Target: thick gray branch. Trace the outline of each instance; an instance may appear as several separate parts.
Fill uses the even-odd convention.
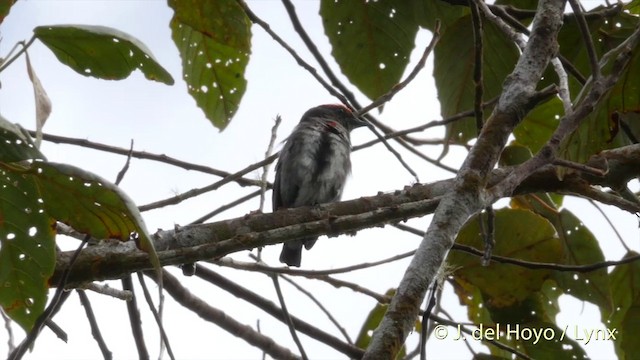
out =
[[[454,241],[456,235],[466,220],[475,213],[488,205],[483,199],[485,186],[509,135],[525,114],[535,105],[536,93],[536,86],[551,58],[555,57],[557,50],[556,36],[562,24],[564,0],[541,0],[539,4],[528,43],[514,70],[505,81],[502,94],[496,107],[466,159],[454,182],[454,189],[442,198],[424,238],[416,252],[380,325],[375,332],[363,359],[391,359],[395,357],[408,335],[412,330],[422,302],[428,288],[434,281]]]

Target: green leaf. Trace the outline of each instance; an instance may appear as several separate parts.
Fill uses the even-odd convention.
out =
[[[515,208],[529,209],[542,216],[552,223],[562,244],[562,258],[559,263],[565,265],[585,265],[602,262],[605,260],[598,241],[590,231],[573,213],[566,209],[558,212],[556,207],[560,207],[547,194],[529,194],[512,198],[511,205]],[[558,285],[565,293],[584,301],[588,301],[598,306],[603,313],[608,313],[611,309],[610,285],[607,270],[603,268],[585,273],[557,271],[553,275]]]
[[[564,258],[561,263],[568,265],[586,265],[605,261],[603,254],[598,241],[585,225],[569,210],[563,209],[552,222],[557,230],[563,245]],[[557,271],[554,276],[559,286],[566,293],[584,301],[588,301],[600,307],[601,313],[608,313],[612,306],[610,294],[610,288],[609,277],[606,269],[602,268],[591,272],[583,273]]]
[[[495,307],[507,307],[522,301],[541,288],[544,281],[550,274],[549,270],[534,270],[510,264],[492,262],[489,266],[481,266],[481,258],[455,250],[448,256],[448,261],[451,266],[458,269],[454,273],[456,281],[460,279],[475,285],[481,290],[486,302],[490,303]],[[495,246],[492,254],[522,260],[540,262],[556,262],[562,255],[562,249],[553,227],[546,219],[527,210],[505,209],[495,211]],[[459,233],[455,242],[480,249],[484,248],[478,217],[470,218]]]
[[[9,170],[0,163],[0,232],[0,285],[3,289],[0,293],[0,303],[5,313],[26,331],[30,330],[45,307],[48,288],[48,280],[53,273],[55,264],[55,222],[44,210],[44,206],[34,179]]]
[[[518,143],[513,142],[505,147],[500,155],[499,162],[500,167],[508,166],[513,166],[521,164],[532,157],[531,151],[526,147]]]
[[[0,162],[16,162],[24,160],[37,159],[44,159],[44,155],[36,148],[30,136],[18,125],[8,122],[5,118],[0,115]]]
[[[535,338],[528,340],[521,339],[517,341],[518,349],[522,351],[533,359],[562,359],[566,360],[589,359],[589,358],[578,342],[567,336],[562,337],[564,329],[560,329],[555,323],[541,321],[537,322],[519,324],[521,331],[531,330],[538,331],[539,334],[545,334],[554,336],[552,340],[547,340],[541,336],[539,341],[535,342]]]
[[[470,16],[464,16],[446,30],[434,50],[434,76],[441,108],[441,114],[444,119],[455,114],[473,109],[475,89],[473,85],[474,49],[473,30]],[[502,84],[507,75],[511,73],[518,59],[518,51],[515,45],[491,21],[484,21],[483,45],[484,43],[483,55],[484,100],[487,101],[499,95],[502,90]],[[448,124],[446,128],[446,141],[465,144],[469,140],[477,136],[475,120],[470,117]],[[485,109],[485,116],[490,115],[490,109]]]
[[[536,107],[526,115],[524,119],[518,124],[514,130],[514,135],[518,143],[527,146],[535,155],[542,147],[548,141],[555,130],[564,112],[561,100],[555,97],[550,100]]]
[[[90,234],[97,239],[111,239],[128,240],[132,231],[144,234],[148,233],[137,208],[131,199],[115,185],[98,176],[71,165],[47,162],[34,162],[30,168],[15,168],[16,173],[21,173],[37,182],[46,212],[56,219],[72,227],[80,232]]]
[[[625,9],[629,11],[632,14],[636,14],[636,15],[640,14],[640,0],[634,0],[625,5]]]
[[[640,344],[637,340],[636,332],[640,325],[640,275],[640,262],[636,261],[625,265],[617,266],[611,274],[611,285],[614,310],[609,316],[602,314],[603,320],[607,327],[611,331],[615,331],[615,337],[614,346],[619,359],[634,359],[640,350]],[[628,252],[624,258],[639,255],[635,252]]]
[[[64,223],[83,233],[89,234],[97,239],[117,239],[125,241],[130,239],[132,233],[137,233],[137,247],[149,254],[151,263],[158,274],[161,269],[160,263],[152,241],[143,219],[135,203],[116,185],[94,174],[70,165],[48,162],[36,162],[28,169],[24,173],[35,178],[43,200],[46,212],[55,219]]]
[[[332,54],[345,75],[360,91],[372,100],[388,91],[401,80],[413,48],[418,27],[411,2],[389,0],[369,1],[321,0],[320,10],[325,32],[332,46]]]
[[[82,25],[55,25],[53,26],[39,26],[34,29],[35,36],[55,54],[58,60],[80,74],[108,80],[118,80],[126,78],[136,69],[141,70],[147,79],[153,80],[172,85],[174,81],[170,74],[158,64],[150,51],[142,42],[130,35],[109,27]]]
[[[246,88],[245,70],[249,60],[251,45],[250,21],[238,3],[234,0],[177,1],[170,0],[169,4],[175,12],[170,24],[173,39],[180,53],[183,67],[183,76],[188,85],[188,91],[213,125],[222,130],[227,126],[236,112]]]
[[[10,10],[13,5],[18,0],[3,0],[5,1],[0,1],[0,23],[1,25],[5,17],[9,14]],[[1,65],[2,61],[0,61]]]
[[[366,349],[371,341],[373,331],[378,327],[386,312],[388,307],[388,304],[377,303],[373,308],[365,320],[359,333],[355,343],[356,346],[362,349]],[[406,353],[406,347],[403,345],[400,352],[398,353],[397,358],[403,358]],[[396,291],[395,289],[390,289],[384,294],[390,297],[394,296]]]
[[[461,17],[470,13],[467,6],[452,5],[444,1],[434,1],[414,0],[412,2],[414,7],[413,12],[415,13],[416,19],[419,25],[432,31],[435,29],[435,24],[436,20],[440,20],[441,26],[441,34],[445,32],[448,26],[452,24]]]

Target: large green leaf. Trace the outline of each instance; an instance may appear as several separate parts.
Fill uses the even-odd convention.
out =
[[[56,163],[36,162],[30,168],[19,171],[32,178],[37,182],[46,211],[57,220],[67,224],[80,232],[90,234],[97,239],[113,239],[128,240],[132,231],[144,234],[148,233],[137,208],[131,199],[115,185],[96,175],[70,165]]]
[[[227,126],[236,112],[246,88],[245,70],[249,60],[251,41],[250,21],[236,0],[177,1],[170,0],[169,5],[176,11],[170,25],[174,42],[179,50],[182,61],[184,78],[188,85],[188,91],[209,120],[218,128],[222,130]]]
[[[552,222],[557,230],[564,248],[564,255],[563,264],[572,265],[587,265],[605,261],[602,250],[597,240],[585,225],[569,210],[563,209]],[[611,306],[610,285],[607,270],[603,268],[585,273],[580,273],[557,271],[555,277],[560,287],[564,292],[581,300],[588,301],[600,307],[602,313],[610,312]]]
[[[434,75],[440,103],[442,117],[446,118],[460,112],[473,109],[475,92],[473,84],[474,54],[475,47],[471,20],[471,16],[464,16],[446,30],[435,49]],[[484,43],[483,55],[484,100],[487,101],[499,95],[502,90],[502,84],[507,75],[512,72],[518,58],[518,51],[515,45],[491,21],[484,21],[483,45]],[[451,142],[464,143],[477,136],[475,118],[465,118],[447,125],[446,139]],[[485,110],[487,116],[491,111]]]
[[[514,130],[514,136],[519,143],[528,147],[535,155],[542,147],[548,141],[558,125],[560,119],[564,113],[561,100],[555,97],[544,103],[540,104],[527,114],[523,120],[518,124]]]
[[[320,10],[325,32],[331,44],[333,56],[348,79],[363,93],[373,100],[388,91],[399,82],[409,61],[410,54],[413,48],[418,27],[411,2],[390,0],[368,1],[322,0],[320,4]]]
[[[459,18],[469,13],[468,6],[454,5],[447,2],[438,0],[433,1],[427,0],[413,0],[412,2],[416,19],[419,25],[432,31],[435,29],[436,20],[439,20],[441,25],[441,33],[444,33],[449,25],[453,24]]]
[[[540,290],[544,281],[551,275],[549,270],[534,270],[510,264],[492,262],[489,266],[482,266],[480,258],[461,252],[453,252],[448,256],[448,261],[452,267],[457,268],[454,279],[470,283],[478,287],[482,293],[486,302],[497,308],[511,306],[529,297],[534,293]],[[562,257],[562,249],[553,227],[546,219],[528,210],[500,209],[495,212],[495,247],[492,254],[523,260],[541,262],[556,262]],[[456,242],[480,249],[484,246],[477,216],[469,220],[459,232]]]
[[[116,186],[94,174],[69,165],[37,161],[28,165],[0,162],[0,185],[3,190],[0,195],[0,283],[12,290],[1,292],[0,301],[8,314],[28,330],[44,308],[48,281],[55,265],[55,249],[54,242],[55,220],[65,223],[77,230],[99,239],[113,239],[128,240],[133,232],[138,235],[138,247],[147,252],[156,271],[160,271],[160,263],[141,215],[132,200]]]
[[[598,241],[586,226],[573,213],[566,209],[557,212],[558,205],[547,194],[540,193],[513,197],[510,205],[514,208],[528,209],[544,217],[553,224],[563,248],[562,259],[558,262],[564,265],[587,265],[601,262],[605,260]],[[610,284],[607,272],[605,268],[584,273],[561,271],[555,271],[554,276],[559,288],[567,294],[571,295],[581,300],[588,301],[598,306],[603,313],[608,313],[611,309]]]
[[[108,80],[118,80],[126,78],[136,69],[141,70],[147,79],[153,80],[172,85],[174,81],[170,74],[155,60],[151,52],[142,42],[130,35],[109,27],[82,25],[54,25],[52,26],[39,26],[34,29],[35,36],[51,50],[61,62],[80,74]]]
[[[35,147],[30,136],[18,125],[12,124],[0,115],[0,162],[15,162],[32,159],[44,159],[44,155]]]
[[[635,359],[640,352],[640,343],[637,339],[637,332],[640,327],[640,263],[636,261],[629,264],[617,266],[611,274],[611,285],[614,310],[610,315],[603,313],[603,322],[606,326],[608,330],[614,332],[615,338],[614,343],[617,355],[621,359]],[[625,255],[625,258],[639,255],[633,251]]]
[[[363,324],[356,340],[355,345],[362,349],[366,349],[371,341],[373,333],[379,325],[383,318],[388,308],[389,304],[376,303]],[[406,348],[404,345],[396,357],[399,358],[403,358],[406,353]],[[391,297],[395,295],[395,289],[390,289],[384,294]]]
[[[45,307],[48,288],[48,280],[53,273],[55,262],[55,222],[44,210],[44,206],[34,179],[9,170],[0,163],[0,232],[0,285],[3,289],[0,293],[0,304],[5,312],[9,316],[28,332]]]

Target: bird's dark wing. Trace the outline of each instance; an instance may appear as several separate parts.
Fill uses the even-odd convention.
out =
[[[275,211],[282,207],[283,206],[282,201],[280,194],[280,169],[281,165],[280,160],[279,160],[276,166],[276,172],[275,179],[273,184],[272,199],[272,210]]]

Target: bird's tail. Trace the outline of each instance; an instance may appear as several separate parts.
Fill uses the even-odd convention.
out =
[[[317,238],[306,238],[298,240],[290,241],[284,243],[279,259],[280,262],[286,264],[290,266],[300,267],[301,263],[302,246],[304,245],[305,249],[310,249],[314,244]]]

